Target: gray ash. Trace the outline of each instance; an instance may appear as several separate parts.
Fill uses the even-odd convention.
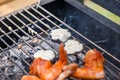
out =
[[[54,63],[58,60],[58,53],[59,43],[58,43],[54,41],[53,41],[48,37],[44,38],[47,40],[45,41],[44,41],[36,37],[32,39],[30,39],[30,38],[26,36],[22,36],[22,37],[23,38],[18,40],[18,44],[22,44],[20,48],[17,48],[19,47],[14,45],[12,48],[13,49],[7,49],[4,54],[2,51],[0,54],[1,54],[0,56],[1,60],[0,65],[1,72],[2,70],[4,74],[5,73],[11,80],[16,80],[20,79],[24,74],[25,76],[25,72],[22,70],[24,70],[29,73],[29,66],[32,62],[33,60],[33,56],[36,51],[43,49],[48,50],[48,49],[54,51],[54,52],[56,56],[51,62]],[[68,56],[69,61],[70,63],[72,62],[76,62],[78,59],[80,62],[80,58],[75,55],[70,56],[72,55]],[[7,79],[5,77],[1,75],[0,78],[0,79],[5,80]],[[23,42],[26,41],[30,46],[29,46]],[[34,49],[34,51],[31,47],[30,48],[31,45]],[[82,64],[81,62],[79,65]],[[28,62],[29,64],[29,65],[27,64]],[[49,46],[48,44],[49,42]]]
[[[0,59],[1,57],[0,66],[0,70],[8,77],[12,80],[18,80],[19,77],[19,79],[25,74],[23,70],[27,71],[28,73],[29,71],[29,65],[25,62],[29,62],[27,63],[31,64],[33,59],[33,54],[37,51],[43,49],[52,49],[48,44],[43,41],[44,42],[40,42],[43,40],[36,38],[30,39],[30,38],[26,36],[22,36],[22,37],[23,38],[18,40],[18,44],[22,44],[20,49],[19,50],[18,46],[13,46],[12,49],[8,49],[4,52],[6,53],[2,52],[0,54]],[[0,77],[0,79],[5,80],[6,80],[6,76],[5,78],[2,74]],[[30,46],[29,46],[23,42],[26,41]],[[34,49],[34,51],[31,47],[30,48],[31,45]],[[29,55],[26,54],[28,53]],[[53,62],[55,62],[54,60]],[[25,51],[22,51],[23,50]],[[15,76],[17,77],[14,77]]]
[[[34,46],[35,51],[27,45],[25,44],[23,42],[20,38],[18,41],[18,45],[19,43],[23,43],[22,45],[22,47],[21,47],[22,49],[18,49],[18,46],[13,46],[12,49],[8,49],[4,52],[1,52],[0,55],[1,60],[0,63],[0,68],[3,73],[12,80],[17,80],[19,79],[25,74],[23,70],[27,71],[28,73],[29,71],[29,65],[25,62],[28,62],[30,65],[33,59],[30,57],[33,57],[33,55],[35,52],[36,51],[42,48],[40,47],[39,47],[35,41],[30,40],[30,38],[25,36],[23,36],[22,39],[24,40],[32,46]],[[0,78],[0,79],[5,80],[7,79],[1,75]],[[28,53],[29,55],[26,54]],[[38,40],[40,40],[39,38]],[[23,50],[25,51],[22,51]]]

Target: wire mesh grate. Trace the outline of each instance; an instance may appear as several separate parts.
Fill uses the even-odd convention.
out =
[[[42,49],[47,50],[45,49],[50,49],[54,51],[57,59],[53,60],[53,63],[57,60],[58,56],[58,51],[59,43],[52,41],[50,38],[49,32],[54,29],[57,28],[65,28],[69,30],[73,34],[78,35],[79,39],[74,36],[71,37],[75,39],[76,39],[84,44],[85,43],[81,40],[84,40],[88,42],[94,46],[96,48],[102,51],[104,55],[113,59],[116,63],[120,63],[120,60],[115,57],[94,43],[68,25],[66,24],[62,21],[46,10],[42,7],[36,4],[29,6],[28,7],[10,14],[8,16],[2,17],[1,21],[0,22],[0,44],[1,42],[0,49],[0,65],[1,63],[0,69],[1,73],[0,74],[0,78],[3,80],[20,80],[21,78],[24,74],[28,74],[29,70],[29,67],[33,59],[33,55],[37,50]],[[105,68],[106,76],[104,80],[119,79],[120,79],[119,75],[120,69],[112,63],[110,62],[106,59]],[[80,65],[84,64],[83,63],[82,60],[84,55],[88,49],[90,49],[87,45],[83,45],[85,46],[84,51],[80,54],[68,56],[70,64],[72,62],[76,62]],[[35,42],[33,41],[37,39],[38,43]],[[19,46],[22,45],[22,48],[19,49]],[[36,7],[37,5],[37,9]]]

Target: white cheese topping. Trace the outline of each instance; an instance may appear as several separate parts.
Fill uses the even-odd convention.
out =
[[[55,56],[54,52],[50,50],[39,50],[34,54],[34,58],[39,58],[39,57],[46,60],[52,60]]]
[[[65,49],[67,52],[67,54],[74,54],[76,52],[82,51],[83,49],[83,44],[82,44],[79,42],[75,40],[68,40],[65,44]]]
[[[65,42],[71,35],[70,31],[69,33],[67,29],[54,29],[56,30],[52,30],[50,36],[51,34],[52,39],[55,40],[59,40],[63,42]]]

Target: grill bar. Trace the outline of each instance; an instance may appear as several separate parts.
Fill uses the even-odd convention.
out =
[[[32,36],[31,36],[23,30],[16,24],[11,20],[8,18],[6,18],[20,29],[23,31],[21,32],[23,32],[32,39]],[[35,51],[35,49],[24,40],[23,40],[25,43]],[[11,30],[14,34],[16,34],[20,39],[20,37],[15,31]],[[2,21],[3,24],[7,26],[5,27],[9,27],[7,24]],[[28,25],[27,28],[29,28]],[[17,44],[16,42],[17,46],[19,45]],[[17,17],[16,16],[16,18],[17,18]],[[26,54],[27,54],[27,53],[26,52]],[[30,55],[29,54],[29,56],[30,56]]]
[[[38,28],[48,35],[48,34],[45,30],[41,28],[30,20],[30,19],[21,13],[19,11],[19,15],[20,14],[28,20],[33,24],[36,25],[37,29]],[[12,15],[19,21],[26,27],[29,29],[33,30],[35,33],[36,31],[31,28],[21,20],[16,16],[13,14]],[[32,39],[32,36],[31,36],[27,33],[24,31],[17,25],[17,27],[21,30],[28,36]],[[45,39],[41,36],[38,35],[41,39],[45,41]],[[44,25],[46,25],[45,22]],[[49,45],[49,46],[53,47],[50,45]],[[50,27],[49,29],[51,29]],[[48,42],[48,44],[49,44],[49,43]],[[56,50],[57,50],[57,49],[56,48]]]
[[[15,74],[9,66],[7,65],[0,59],[1,63],[2,63],[6,66],[3,67],[7,67],[15,76]],[[2,74],[6,77],[7,77],[8,80],[9,80],[11,79],[7,76],[6,75],[3,71],[0,70]],[[16,76],[19,80],[20,78]]]
[[[20,37],[18,38],[23,40],[25,44],[26,44],[35,51],[36,50],[23,39],[21,37],[20,35],[16,33],[13,29],[9,30],[11,31],[18,37]],[[2,21],[3,24],[8,28],[10,27],[5,23]],[[12,22],[10,23],[12,23],[17,26],[13,21],[8,18],[6,18]],[[21,29],[23,32],[29,36],[25,31]],[[19,45],[18,43],[17,45]],[[27,53],[26,52],[26,54],[27,54]]]
[[[10,60],[14,62],[14,64],[18,66],[22,71],[24,71],[25,74],[28,74],[28,72],[27,72],[23,69],[16,63],[14,61],[12,58],[7,55],[5,55],[9,58],[10,58]],[[0,46],[0,50],[4,52],[6,54],[8,54],[3,50]],[[9,66],[8,65],[8,67],[9,67]],[[15,74],[15,73],[14,72],[14,74]]]
[[[7,17],[6,17],[8,20],[16,26],[18,27],[16,28],[20,28],[18,29],[22,30],[22,32],[23,32],[28,36],[32,38],[31,36],[21,29],[20,27]],[[25,25],[26,25],[27,28],[29,28],[25,23],[18,18],[13,14],[12,15],[16,18],[22,23]],[[19,38],[20,36],[19,35],[15,33]],[[36,23],[34,23],[29,19],[34,25]],[[25,42],[27,44],[30,46],[29,44]],[[27,18],[26,16],[25,18]],[[24,15],[23,14],[23,16],[24,16]],[[49,16],[48,15],[48,17],[49,17]],[[2,21],[2,23],[3,23],[3,22]],[[5,24],[5,23],[4,22],[4,24]],[[8,26],[8,25],[7,24],[7,26]],[[32,29],[31,28],[31,30],[32,30]],[[35,31],[34,30],[34,32],[35,32]]]
[[[31,28],[27,25],[21,20],[16,16],[14,14],[12,14],[17,20],[20,21],[23,25],[29,29],[33,30],[34,32],[37,32]],[[34,37],[30,36],[29,34],[22,30],[21,28],[16,24],[17,26],[21,31],[24,32],[26,35],[29,36],[31,39]],[[42,36],[39,36],[42,40],[46,40]],[[21,14],[23,16],[27,19],[27,17],[25,15]],[[36,25],[35,23],[34,23],[28,18],[28,20],[30,20],[32,22],[32,24],[35,24]],[[44,30],[45,33],[49,34]],[[13,24],[15,24],[14,21]],[[38,24],[37,26],[39,28]],[[41,29],[40,29],[41,30]],[[43,31],[43,30],[42,30]],[[35,33],[36,34],[36,33]],[[40,47],[41,47],[41,46]]]
[[[19,34],[18,34],[13,30],[11,28],[10,32],[11,31],[16,35],[18,36],[16,37],[19,37],[19,39],[22,39],[24,42],[25,43],[31,48],[35,51],[33,47],[26,42],[26,41],[21,38],[21,35],[20,37]],[[8,29],[10,27],[5,23],[2,21],[1,21]],[[16,43],[18,47],[19,44]],[[9,18],[6,19],[10,20]],[[26,54],[28,54],[27,52]],[[12,22],[13,21],[11,21],[11,22]],[[29,56],[30,56],[30,55],[29,54]]]
[[[26,27],[24,26],[23,25],[20,29],[22,30],[22,29]],[[14,29],[15,32],[19,30],[18,27],[15,31]],[[9,35],[11,32],[7,32],[9,33],[5,33]],[[46,17],[49,18],[51,16],[49,15]],[[28,26],[29,26],[33,23],[29,23]],[[5,35],[1,35],[0,37],[3,37]],[[44,18],[39,19],[42,20],[44,20]],[[33,22],[35,23],[39,22],[37,21]],[[10,19],[7,17],[6,17],[6,18]],[[15,24],[14,22],[13,24]]]
[[[6,45],[12,49],[7,43],[8,42],[5,42],[2,38],[2,40]],[[11,31],[15,34],[20,38],[20,37],[17,33],[12,30]],[[6,37],[8,37],[15,43],[17,44],[17,47],[18,45],[13,39],[8,36]],[[2,21],[1,22],[5,25],[7,26],[5,27],[9,27],[7,24]],[[23,58],[24,62],[26,62],[28,66],[30,66],[29,62],[28,64]],[[16,25],[14,22],[12,22],[8,17],[7,19],[9,20]],[[26,41],[24,41],[26,44],[30,46]],[[3,30],[2,33],[3,31],[5,35],[7,35]],[[18,56],[15,51],[14,53]],[[32,49],[35,49],[32,47],[31,45]],[[26,32],[24,31],[23,31],[24,33]],[[27,32],[26,34],[28,35]],[[30,35],[29,36],[32,38]],[[24,52],[26,52],[25,50]],[[19,26],[18,25],[18,27],[19,27]],[[13,49],[13,51],[14,51],[14,50]],[[19,55],[19,57],[20,57],[20,56]],[[22,58],[21,57],[21,59],[22,59]]]
[[[24,59],[19,56],[15,50],[14,51],[12,47],[11,47],[6,43],[8,42],[6,42],[1,38],[2,41],[10,48],[12,49],[10,50],[13,50],[14,53],[18,56],[18,58],[22,59],[25,63],[26,62],[26,64],[31,65],[29,63],[24,60]],[[6,34],[4,31],[2,31],[6,36],[18,46],[18,45],[12,38],[7,35]],[[29,54],[25,52],[27,51],[21,50],[24,52],[27,54]]]
[[[8,80],[10,80],[10,78],[4,74],[4,72],[0,70],[0,71],[4,77],[5,76]]]
[[[34,37],[31,36],[23,30],[15,23],[7,17],[6,18],[18,28],[24,33],[32,39]],[[13,33],[15,34],[21,39],[31,48],[35,51],[35,49],[24,40],[21,38],[20,37],[15,31],[11,30],[11,31],[15,32]],[[32,28],[31,28],[18,18],[13,14],[14,17],[18,19],[18,20],[24,24],[25,27],[26,25],[26,27],[31,29],[32,31]],[[8,28],[9,26],[2,21],[2,23],[6,25]],[[34,32],[35,32],[35,31],[34,30]],[[43,38],[43,37],[42,36],[42,38]],[[41,47],[41,46],[40,45],[40,47]],[[30,55],[29,54],[29,56],[30,56]]]
[[[47,20],[55,26],[59,28],[61,28],[59,26],[49,19],[41,13],[32,7],[30,5],[30,8],[34,10],[36,12]],[[38,20],[40,19],[35,18]],[[35,16],[34,15],[34,17],[35,17]]]
[[[25,70],[20,67],[19,67],[20,66],[16,63],[14,61],[11,57],[9,57],[5,51],[0,47],[0,50],[3,51],[4,54],[9,58],[10,58],[11,61],[14,62],[14,63],[16,65],[20,68],[20,70],[21,70],[26,74],[27,74],[29,73],[25,71]],[[12,69],[8,66],[6,65],[11,72],[13,73],[14,77],[15,77],[20,80],[21,78],[17,76],[16,77],[16,73],[12,71]],[[9,77],[5,74],[3,73],[5,72],[1,73],[6,76]],[[11,79],[10,78],[10,80],[11,80]]]
[[[12,47],[7,44],[9,43],[5,42],[1,37],[0,40],[4,42],[16,55],[23,60],[28,64],[30,64],[26,62],[26,61],[16,54],[16,51],[12,49]],[[26,74],[27,72],[25,70],[20,67],[19,68],[25,72]],[[13,62],[14,62],[14,61],[10,56],[9,59],[10,57]],[[2,50],[2,49],[1,48],[1,50]],[[8,56],[7,55],[7,57],[8,57]],[[16,65],[17,65],[17,64],[16,63]],[[19,65],[18,64],[18,66],[19,66]]]
[[[39,5],[35,4],[35,5],[30,6],[20,11],[14,12],[16,13],[11,13],[11,14],[3,18],[0,23],[2,23],[10,32],[7,33],[5,30],[1,29],[0,30],[1,31],[3,35],[0,36],[0,39],[9,49],[13,51],[16,56],[18,56],[18,60],[19,59],[26,63],[27,66],[30,66],[30,63],[26,62],[28,61],[26,60],[19,55],[18,55],[16,50],[12,49],[14,48],[6,42],[3,37],[5,36],[6,37],[11,41],[17,46],[20,45],[9,35],[12,34],[13,34],[23,41],[23,43],[30,47],[32,50],[36,52],[35,48],[25,40],[20,37],[22,36],[18,34],[17,31],[21,31],[21,33],[22,33],[31,39],[34,39],[32,38],[37,37],[42,40],[57,54],[58,47],[55,46],[50,44],[51,43],[47,42],[45,37],[40,34],[44,34],[48,36],[49,36],[49,31],[53,29],[54,28],[59,28],[64,27],[72,31],[81,37],[89,42],[95,46],[103,52],[103,54],[107,54],[107,55],[115,60],[119,63],[120,63],[120,60],[115,57],[102,48],[97,45],[93,42],[84,36],[80,33],[73,29],[73,28],[66,24],[62,21],[56,17]],[[120,69],[116,66],[110,62],[106,59],[106,63],[105,67],[107,72],[106,72],[107,74],[105,79],[107,80],[111,80],[109,78],[119,79],[119,77],[117,73],[120,71]],[[20,70],[24,72],[24,74],[28,74],[28,72],[16,63],[13,58],[8,55],[8,53],[6,53],[5,49],[4,49],[0,47],[0,49],[12,62],[20,68]],[[31,58],[32,60],[33,58],[25,49],[21,49],[21,51]],[[13,25],[14,25],[16,29],[14,29],[8,24],[3,20],[5,19]],[[32,30],[33,34],[34,35],[29,34],[29,32],[25,32],[27,31],[23,29]],[[8,77],[8,80],[12,80],[2,71],[1,73],[3,76],[4,74],[7,79]],[[39,30],[37,31],[30,27],[32,25],[33,25]],[[86,50],[85,49],[84,52],[85,54],[87,49],[91,49],[86,45],[85,46]],[[38,45],[41,49],[45,49],[46,48],[39,44]],[[11,69],[11,67],[6,65],[4,65],[8,67],[13,74],[15,74]],[[60,23],[56,23],[50,19],[52,18],[56,19],[54,20]],[[18,24],[14,21],[16,20],[23,26],[19,26],[19,24]],[[27,23],[23,20],[20,17],[24,18],[28,23]],[[39,19],[40,18],[35,15],[36,14],[41,17],[43,17]],[[34,12],[35,14],[34,14],[29,10],[35,11]],[[42,13],[44,11],[47,15],[47,16]],[[70,59],[69,58],[70,62],[75,62]],[[29,15],[30,17],[26,16],[25,13]],[[43,11],[42,12],[38,11],[39,9]],[[34,20],[31,19],[31,16],[34,19]],[[76,39],[73,35],[72,37],[75,39]],[[78,60],[82,61],[82,58]],[[37,5],[37,9],[35,8],[36,6]],[[73,56],[68,56],[71,57],[73,58]],[[43,21],[46,20],[47,22]],[[42,26],[38,25],[41,24]],[[84,55],[83,53],[80,54]],[[15,20],[13,20],[14,17]],[[5,64],[4,61],[3,64]],[[108,73],[110,72],[111,74]],[[44,29],[45,28],[47,29]],[[107,76],[108,75],[110,76]]]

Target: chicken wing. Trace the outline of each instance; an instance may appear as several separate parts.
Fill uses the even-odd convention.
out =
[[[104,69],[104,58],[100,52],[99,52],[95,49],[91,50],[90,50],[87,52],[85,57],[84,60],[85,65],[83,67],[79,68],[74,72],[71,74],[71,76],[76,78],[83,79],[99,79],[104,78],[105,74]]]
[[[84,63],[83,67],[79,68],[78,67],[75,63],[70,64],[65,66],[63,69],[65,71],[61,72],[64,74],[64,77],[61,73],[62,77],[58,77],[58,80],[61,80],[68,76],[71,76],[75,78],[82,79],[99,79],[104,78],[105,74],[104,69],[104,58],[100,52],[99,52],[95,49],[91,50],[89,50],[86,54],[84,60],[83,60],[85,64]],[[65,72],[66,74],[67,72],[67,76],[65,76]]]
[[[65,65],[63,68],[63,71],[56,80],[65,80],[65,78],[66,78],[78,68],[78,65],[75,63],[73,63],[69,65]]]
[[[35,59],[30,67],[30,74],[35,75],[39,77],[40,77],[41,80],[55,80],[59,75],[62,71],[63,66],[67,64],[67,57],[65,49],[64,51],[64,46],[65,45],[61,44],[59,50],[59,59],[56,63],[52,65],[52,63],[50,61],[46,60],[44,60],[40,58]]]
[[[25,76],[27,75],[23,76],[21,80],[41,80],[41,79],[35,76],[31,75],[29,75]]]

